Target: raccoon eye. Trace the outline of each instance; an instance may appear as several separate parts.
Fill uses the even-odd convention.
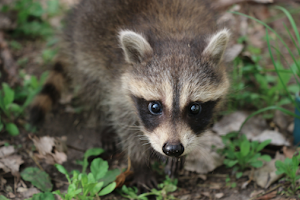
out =
[[[192,103],[189,107],[189,111],[191,115],[196,115],[200,113],[202,109],[201,105],[198,103]]]
[[[160,102],[154,101],[152,103],[151,101],[148,105],[148,108],[151,114],[156,115],[160,115],[162,112],[162,106]]]

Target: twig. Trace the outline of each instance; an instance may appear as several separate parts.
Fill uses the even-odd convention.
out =
[[[41,165],[39,163],[34,156],[32,156],[30,152],[27,150],[26,151],[29,156],[35,163],[40,169],[40,170],[45,171]]]
[[[272,192],[273,191],[279,188],[280,187],[285,185],[287,183],[283,183],[281,184],[280,184],[274,187],[263,193],[256,195],[258,196],[253,197],[250,199],[248,200],[253,200],[257,199],[257,198],[265,195]]]
[[[68,148],[76,150],[81,152],[85,152],[85,150],[75,147],[71,145],[66,145]]]

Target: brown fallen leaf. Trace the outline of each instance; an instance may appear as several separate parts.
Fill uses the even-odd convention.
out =
[[[201,194],[207,197],[211,198],[211,194],[208,192],[201,192]]]
[[[223,185],[222,183],[211,183],[210,185],[209,183],[209,188],[212,189],[221,189]]]
[[[15,151],[14,146],[3,146],[5,147],[1,147],[0,150],[0,158],[2,158],[9,155],[13,154]]]
[[[224,55],[224,58],[225,62],[230,62],[234,60],[242,51],[244,47],[244,45],[242,44],[236,44],[232,46],[227,49]]]
[[[282,146],[285,145],[290,146],[290,142],[287,139],[283,134],[278,132],[274,130],[264,130],[261,134],[254,137],[251,139],[254,141],[262,142],[266,140],[271,139],[271,143],[270,144],[278,146]]]
[[[273,159],[269,162],[265,163],[263,167],[256,169],[255,170],[252,179],[253,177],[253,181],[255,181],[260,187],[267,188],[274,182],[284,175],[280,174],[282,175],[277,175],[276,172],[277,170],[275,166],[275,162],[278,160],[284,161],[285,157],[284,155],[279,153],[280,152],[276,152],[275,158]],[[250,176],[249,178],[251,178]]]
[[[224,195],[224,193],[218,193],[214,195],[216,196],[215,197],[218,199],[222,198]]]
[[[127,170],[122,173],[116,177],[116,188],[119,188],[123,186],[127,177],[133,174],[133,173],[134,172],[130,171],[131,165],[131,161],[129,157],[128,158],[128,166]]]
[[[262,196],[256,198],[256,200],[268,200],[273,198],[276,197],[277,191],[273,191],[273,192],[266,194]]]
[[[47,136],[42,137],[38,137],[34,135],[29,135],[29,138],[33,141],[38,153],[35,154],[35,157],[39,159],[44,160],[48,164],[53,164],[57,163],[61,164],[67,160],[67,156],[65,152],[66,151],[65,138],[55,138]]]
[[[220,137],[212,132],[213,131],[207,130],[199,139],[198,144],[200,148],[195,149],[194,151],[188,154],[186,158],[185,163],[184,169],[188,171],[196,172],[202,174],[208,173],[208,172],[212,171],[223,164],[223,157],[218,154],[216,149],[219,148],[223,148],[224,145]],[[216,146],[218,148],[212,148],[212,146]]]
[[[22,196],[24,199],[30,198],[31,197],[35,194],[42,192],[36,188],[32,187],[33,188],[29,188],[27,189],[26,187],[23,191],[19,191],[19,192]]]
[[[0,169],[1,169],[6,173],[11,172],[14,176],[18,176],[19,172],[19,168],[22,163],[24,163],[21,156],[17,155],[11,155],[13,156],[9,156],[0,159]]]
[[[297,150],[295,148],[291,147],[284,146],[282,149],[284,155],[289,158],[292,158],[295,153]]]

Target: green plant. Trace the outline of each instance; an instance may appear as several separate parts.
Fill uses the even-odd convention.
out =
[[[298,155],[295,155],[291,158],[286,158],[283,162],[279,160],[276,161],[275,164],[277,170],[276,173],[278,175],[283,174],[286,176],[286,180],[290,182],[292,187],[288,191],[288,193],[293,194],[299,189],[300,189],[300,186],[297,187],[296,184],[297,180],[299,180],[300,179],[300,175],[297,175],[297,170],[299,169],[300,159],[300,155],[298,151]]]
[[[274,70],[277,74],[280,85],[277,84],[278,87],[283,89],[287,97],[280,106],[280,104],[270,105],[257,111],[249,116],[244,122],[240,128],[241,131],[243,125],[252,117],[257,114],[265,112],[268,112],[272,110],[279,110],[286,114],[290,115],[297,118],[300,118],[300,116],[298,116],[288,110],[281,107],[284,103],[291,102],[296,108],[296,109],[300,111],[300,109],[293,97],[293,93],[298,93],[300,89],[299,76],[300,78],[300,36],[299,31],[293,18],[289,12],[285,8],[278,6],[274,7],[282,11],[288,18],[295,35],[297,39],[295,39],[290,31],[284,23],[285,29],[289,36],[289,37],[298,53],[294,53],[283,38],[273,29],[264,22],[250,16],[236,12],[232,12],[235,14],[241,15],[253,20],[263,25],[266,29],[266,38],[269,54],[272,62],[274,66]],[[271,39],[275,40],[280,41],[286,50],[287,50],[290,57],[293,61],[293,63],[287,66],[283,67],[285,65],[282,63],[288,63],[284,56],[283,56],[278,48],[271,45]],[[297,83],[289,86],[289,81],[292,76]],[[275,36],[275,38],[268,35],[270,30]],[[276,51],[276,58],[272,50],[272,49]]]
[[[28,167],[20,174],[23,180],[31,182],[32,186],[33,185],[39,189],[44,192],[49,192],[52,190],[53,186],[51,182],[51,180],[48,174],[40,169],[36,167]]]
[[[94,156],[102,153],[104,149],[96,148],[88,150],[85,154],[83,164],[83,173],[76,171],[71,172],[72,176],[70,179],[70,175],[64,167],[60,165],[56,164],[56,168],[63,174],[65,175],[69,183],[68,190],[66,194],[62,194],[59,190],[52,193],[59,195],[63,200],[80,199],[84,200],[93,199],[96,197],[103,196],[110,193],[115,189],[116,185],[114,181],[121,171],[117,170],[108,170],[108,163],[100,158],[97,158],[92,161],[90,168],[90,173],[86,174],[85,170],[88,164],[87,160],[89,156]]]
[[[17,25],[14,31],[14,35],[18,36],[22,35],[34,37],[40,37],[45,38],[49,36],[53,35],[53,29],[49,22],[49,19],[58,14],[59,14],[60,10],[59,1],[57,0],[47,0],[47,5],[43,6],[41,1],[31,0],[15,0],[14,3],[8,6],[4,6],[1,10],[5,12],[10,11],[17,12]]]
[[[61,165],[57,164],[55,165],[58,171],[65,175],[67,179],[69,184],[68,189],[66,194],[62,193],[58,190],[51,193],[52,185],[50,180],[49,175],[42,171],[37,168],[26,168],[21,174],[23,179],[31,182],[35,186],[45,192],[44,193],[40,193],[33,196],[30,200],[43,200],[45,199],[54,200],[54,194],[59,195],[61,199],[66,200],[88,200],[99,199],[99,196],[103,196],[110,193],[115,189],[116,185],[115,179],[120,173],[119,169],[108,170],[108,163],[100,158],[97,158],[92,161],[90,168],[91,173],[86,173],[88,163],[87,159],[91,156],[96,156],[104,152],[104,150],[100,148],[94,148],[86,151],[84,156],[84,160],[82,161],[83,169],[82,173],[75,170],[70,173]]]
[[[15,136],[19,134],[19,130],[16,124],[17,119],[24,114],[24,110],[30,103],[33,98],[37,93],[40,89],[47,76],[47,72],[43,73],[39,81],[36,76],[30,76],[26,74],[21,71],[20,76],[23,80],[23,84],[13,89],[6,83],[2,83],[2,88],[0,91],[0,110],[4,113],[0,117],[0,131],[5,130],[11,135]]]
[[[242,172],[247,168],[252,168],[250,167],[258,168],[263,166],[263,160],[268,162],[272,158],[268,155],[261,155],[260,151],[271,142],[271,140],[267,140],[261,143],[254,141],[250,142],[245,135],[240,135],[239,136],[237,132],[233,132],[226,135],[221,138],[225,146],[224,149],[218,150],[224,157],[225,155],[224,164],[227,167],[233,167],[233,169],[236,173],[236,178],[240,178],[242,176]]]
[[[226,185],[227,187],[234,188],[238,185],[237,184],[236,182],[232,182],[230,177],[228,175],[225,181],[226,183]]]
[[[0,200],[8,200],[5,196],[1,195],[0,196]]]
[[[127,198],[131,200],[148,200],[148,196],[154,195],[155,196],[157,200],[169,200],[174,199],[176,198],[172,195],[168,195],[168,193],[173,192],[177,189],[177,179],[171,180],[167,175],[166,178],[164,182],[158,185],[159,190],[155,189],[155,188],[150,190],[152,191],[138,195],[138,189],[135,187],[126,187],[124,184],[123,186],[119,192],[122,196]]]

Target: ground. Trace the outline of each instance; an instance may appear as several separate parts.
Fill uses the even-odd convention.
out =
[[[25,111],[23,116],[15,121],[20,130],[20,135],[13,137],[4,130],[0,131],[0,148],[8,144],[15,146],[14,155],[21,156],[23,161],[18,171],[12,173],[1,170],[1,153],[0,157],[0,200],[2,194],[11,199],[27,199],[31,194],[24,194],[17,188],[33,188],[29,181],[20,181],[19,172],[30,166],[39,167],[48,173],[54,186],[53,190],[59,189],[65,191],[68,185],[65,178],[60,174],[52,164],[47,164],[47,158],[37,157],[35,148],[33,144],[33,138],[46,136],[60,138],[63,144],[62,150],[52,150],[65,152],[67,156],[67,161],[63,162],[63,166],[69,171],[76,169],[80,171],[81,167],[75,160],[82,160],[85,150],[95,147],[101,147],[100,134],[93,126],[87,113],[83,111],[77,113],[72,100],[72,93],[71,96],[66,96],[52,111],[47,117],[44,124],[34,133],[25,129],[22,125],[28,120],[28,110]],[[285,185],[277,181],[267,188],[262,188],[252,181],[245,187],[242,186],[250,179],[246,175],[239,179],[235,179],[231,170],[223,165],[208,173],[200,174],[185,170],[181,171],[178,180],[178,189],[172,193],[177,199],[222,199],[226,200],[267,199],[297,199],[297,196],[280,196],[279,193],[283,190]],[[250,44],[261,50],[261,55],[268,54],[264,39],[265,29],[261,26],[250,21],[245,18],[225,12],[229,9],[233,11],[239,11],[269,22],[273,29],[283,30],[282,21],[288,22],[286,18],[271,8],[273,1],[250,1],[246,3],[234,4],[238,1],[220,1],[214,0],[215,5],[219,9],[221,14],[219,20],[220,26],[229,26],[232,32],[232,38],[228,47],[236,47],[231,49],[234,58],[227,58],[232,60],[239,55],[250,59],[249,51],[245,51],[246,46]],[[22,82],[15,71],[22,70],[27,74],[39,76],[53,64],[42,56],[42,52],[47,46],[45,41],[24,37],[15,38],[12,34],[14,27],[6,28],[0,14],[0,63],[1,72],[8,71],[7,77],[1,76],[0,81],[7,82],[14,87]],[[102,158],[108,161],[111,168],[127,169],[127,162],[121,151],[113,154],[103,154]],[[285,117],[286,125],[282,128],[275,118],[265,120],[269,130],[279,130],[288,141],[292,141],[291,133],[287,128],[292,122],[292,118]],[[281,151],[282,146],[270,145],[262,151],[274,157],[277,151]],[[285,2],[275,1],[273,4],[282,5],[288,8],[300,6],[294,1]],[[102,199],[123,199],[116,191]],[[267,57],[262,63],[268,68],[272,68],[271,60]],[[236,40],[246,35],[248,44],[242,43],[238,44]],[[8,70],[5,65],[8,58],[14,63],[9,66],[13,70]],[[21,44],[22,48],[15,48],[11,45],[13,40]],[[232,182],[236,183],[236,187],[232,187],[225,181],[230,177]],[[251,112],[256,108],[247,105],[243,107]],[[53,20],[53,26],[57,27],[57,20]],[[163,182],[164,176],[160,176],[159,180]],[[231,66],[229,61],[228,68],[232,71]],[[216,118],[222,120],[222,114]],[[224,112],[228,108],[225,104]],[[58,19],[64,18],[60,15]],[[283,55],[287,53],[282,51]],[[17,77],[15,81],[13,76]]]

